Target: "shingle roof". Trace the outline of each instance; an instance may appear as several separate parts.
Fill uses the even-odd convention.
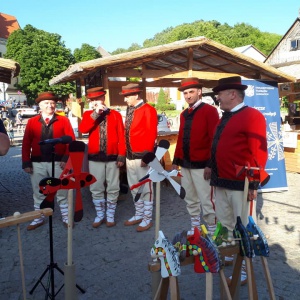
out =
[[[171,80],[170,85],[160,85],[163,83],[157,81],[157,86],[174,86],[174,80],[192,76],[198,77],[204,82],[204,86],[209,87],[215,86],[219,78],[224,77],[224,72],[228,76],[232,76],[238,74],[246,78],[253,79],[273,80],[279,82],[286,82],[295,81],[296,79],[266,64],[257,61],[221,44],[204,37],[197,37],[167,44],[120,54],[110,56],[88,61],[82,62],[72,65],[66,70],[50,80],[50,85],[71,81],[78,79],[101,70],[109,77],[129,77],[160,78],[166,84],[165,80]]]
[[[11,79],[14,77],[18,76],[20,71],[20,67],[19,63],[9,59],[0,58],[0,82],[11,83]]]
[[[20,28],[19,24],[16,18],[13,16],[2,13],[0,13],[0,38],[2,38],[7,39],[12,32]]]

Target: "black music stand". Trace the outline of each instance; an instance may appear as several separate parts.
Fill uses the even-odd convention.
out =
[[[44,289],[46,293],[45,295],[45,299],[49,298],[51,299],[55,299],[55,296],[60,292],[64,285],[64,284],[58,289],[56,293],[55,294],[54,275],[54,271],[55,269],[64,276],[64,274],[63,270],[59,268],[58,263],[54,262],[53,239],[52,214],[50,217],[49,215],[49,226],[50,258],[50,262],[31,290],[28,292],[32,295],[38,284],[41,284]],[[58,141],[53,140],[52,149],[52,177],[56,176],[55,175],[55,150],[54,146]],[[41,207],[39,208],[44,208],[49,207],[53,209],[54,212],[54,200],[49,204],[51,202],[48,202]],[[47,287],[43,284],[42,280],[47,273],[48,273]],[[81,288],[77,283],[76,286],[82,293],[85,293],[85,290]],[[51,286],[51,292],[49,291]],[[41,205],[42,206],[43,202]]]

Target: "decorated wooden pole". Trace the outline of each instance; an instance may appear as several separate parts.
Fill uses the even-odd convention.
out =
[[[68,227],[67,258],[67,262],[65,265],[65,295],[67,300],[72,300],[77,299],[77,295],[75,291],[75,287],[79,288],[84,294],[84,291],[79,286],[75,284],[75,266],[73,262],[72,251],[72,245],[74,221],[77,222],[81,221],[83,214],[83,209],[81,192],[81,188],[88,186],[97,181],[96,179],[92,174],[82,171],[82,165],[85,153],[86,147],[85,143],[81,141],[72,141],[69,145],[69,158],[64,170],[59,178],[55,178],[51,177],[43,179],[40,183],[40,192],[44,194],[49,203],[46,205],[51,205],[51,201],[53,201],[54,197],[48,195],[54,195],[60,189],[68,189]],[[73,205],[73,193],[74,191],[76,192],[75,205]],[[73,206],[76,208],[73,211]]]
[[[139,187],[137,197],[133,200],[138,201],[145,183],[151,181],[156,183],[156,198],[155,196],[156,204],[155,231],[155,239],[158,239],[160,230],[160,201],[161,187],[160,182],[165,179],[169,180],[169,181],[181,198],[184,199],[185,195],[185,190],[170,176],[181,176],[177,170],[173,170],[169,172],[164,170],[163,166],[161,165],[160,161],[168,149],[171,144],[166,140],[161,140],[156,150],[155,154],[151,152],[146,153],[142,159],[144,163],[150,166],[149,170],[146,176],[138,181],[140,182],[130,187],[131,189]],[[160,283],[161,283],[161,275],[159,271],[161,269],[161,265],[160,261],[154,258],[152,262],[148,264],[149,270],[157,270],[154,272],[152,272],[152,298],[156,298]]]
[[[84,157],[84,153],[86,148],[85,142],[77,141],[72,141],[69,146],[69,152],[72,168],[72,173],[66,176],[62,179],[65,184],[64,188],[68,188],[68,239],[67,262],[65,265],[65,300],[76,300],[78,295],[77,294],[75,278],[75,265],[73,261],[72,245],[74,221],[78,222],[82,220],[83,214],[83,210],[81,192],[81,187],[88,186],[96,181],[94,176],[86,172],[82,172],[82,165]],[[75,211],[73,214],[73,194],[74,190],[76,192],[75,203]]]

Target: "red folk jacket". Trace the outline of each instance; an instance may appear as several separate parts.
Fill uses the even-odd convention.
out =
[[[108,109],[107,113],[104,112],[105,116],[98,115],[97,113],[92,110],[84,112],[83,118],[79,126],[79,131],[83,133],[89,133],[88,150],[88,159],[95,161],[120,161],[125,162],[125,148],[124,127],[122,117],[120,113],[116,111]],[[107,124],[101,128],[100,123],[104,121]]]
[[[186,168],[197,169],[202,169],[210,166],[211,148],[215,128],[219,120],[219,117],[216,108],[203,102],[190,113],[189,113],[187,109],[182,112],[180,116],[180,127],[176,147],[174,155],[173,164]]]
[[[129,113],[130,109],[133,109],[128,107],[126,116],[125,125],[126,152],[126,157],[129,159],[141,159],[146,152],[153,152],[155,144],[157,137],[157,128],[158,124],[157,113],[153,107],[146,103],[141,103],[143,104],[137,106],[133,111],[133,114]]]
[[[266,131],[267,133],[265,117],[257,110],[251,107],[245,106],[237,111],[224,113],[216,129],[213,142],[212,151],[212,166],[211,185],[234,190],[244,190],[245,171],[238,178],[235,166],[245,166],[249,163],[251,167],[259,167],[264,168],[268,157]],[[249,188],[253,189],[257,189],[260,182],[259,171],[253,171],[253,175],[250,179]]]
[[[46,125],[41,115],[36,116],[29,119],[25,129],[22,145],[22,168],[32,167],[32,162],[52,162],[52,153],[55,152],[55,161],[62,161],[66,162],[68,158],[68,145],[59,143],[54,146],[54,152],[51,144],[39,145],[39,142],[47,139],[51,139],[60,138],[67,135],[72,137],[75,141],[75,137],[73,129],[69,120],[67,117],[54,114],[49,124],[50,125]]]

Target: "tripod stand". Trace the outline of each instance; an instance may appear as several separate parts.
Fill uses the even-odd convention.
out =
[[[49,216],[49,226],[50,258],[50,262],[31,290],[30,289],[29,294],[33,294],[34,291],[38,285],[39,284],[41,284],[45,291],[46,292],[45,299],[49,298],[51,299],[55,299],[55,296],[60,292],[64,285],[64,283],[55,293],[54,275],[54,271],[55,269],[64,276],[64,273],[54,261],[53,240],[53,235],[52,216]],[[55,157],[54,144],[52,144],[52,176],[54,179],[55,173]],[[50,201],[42,203],[41,206],[43,205],[43,208],[49,207],[53,209],[54,210],[54,199],[52,199],[53,201]],[[42,280],[47,273],[48,273],[48,278],[46,287],[43,283]],[[76,284],[76,288],[77,288],[83,293],[85,293],[85,290],[81,288],[78,284]],[[51,287],[51,291],[50,293],[50,289]]]

